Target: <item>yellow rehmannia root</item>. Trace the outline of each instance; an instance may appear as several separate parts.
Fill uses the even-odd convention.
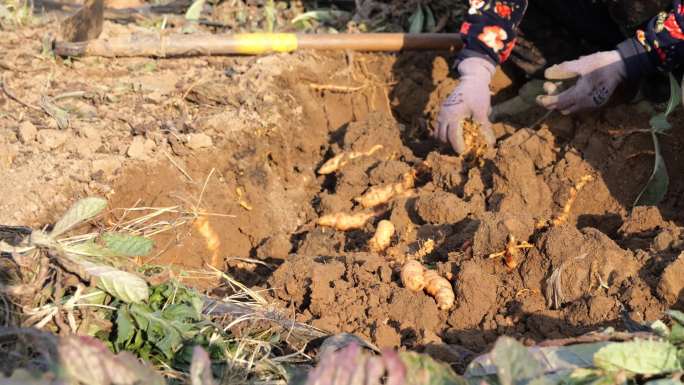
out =
[[[415,172],[412,171],[404,174],[402,181],[384,186],[374,187],[362,196],[355,198],[355,201],[362,205],[365,208],[372,208],[386,203],[398,196],[412,190],[415,184]]]
[[[378,224],[376,231],[373,237],[369,242],[369,246],[371,251],[378,253],[382,252],[390,246],[392,238],[395,232],[395,227],[390,221],[386,220],[381,220]]]
[[[566,222],[573,206],[577,198],[578,194],[584,187],[588,183],[594,180],[593,176],[589,175],[584,175],[580,180],[570,191],[570,195],[564,206],[562,211],[560,215],[551,221],[552,226],[557,226]]]
[[[423,290],[425,286],[424,274],[425,270],[424,266],[418,261],[414,260],[408,260],[403,266],[400,274],[403,285],[408,289],[412,291],[417,292]]]
[[[507,241],[505,250],[501,252],[490,254],[488,258],[496,258],[503,257],[505,261],[506,266],[511,270],[517,268],[520,258],[520,249],[527,249],[532,248],[535,246],[527,242],[517,242],[516,238],[512,234],[508,234]]]
[[[418,261],[414,260],[410,260],[402,267],[400,275],[403,285],[408,289],[415,292],[425,289],[428,294],[434,297],[440,310],[447,310],[454,306],[455,296],[453,289],[449,281],[445,278],[440,276],[436,271],[425,269],[423,265]]]
[[[455,299],[455,295],[452,287],[449,281],[445,278],[441,276],[434,270],[426,270],[424,273],[423,278],[425,282],[425,289],[428,294],[434,297],[440,310],[448,310],[453,306]]]
[[[468,158],[477,163],[481,168],[484,163],[482,158],[486,151],[487,145],[480,133],[480,124],[471,119],[467,119],[462,122],[463,126],[463,132],[465,151],[466,158]]]
[[[319,168],[318,173],[322,175],[332,174],[340,169],[346,165],[350,161],[357,158],[365,156],[370,156],[383,148],[383,145],[375,145],[369,150],[365,152],[343,152],[328,160]]]
[[[422,259],[434,251],[435,245],[435,243],[433,239],[427,239],[420,247],[413,256],[413,258],[420,260]]]
[[[321,226],[328,227],[341,231],[346,231],[364,228],[367,221],[375,216],[375,213],[370,213],[362,212],[357,214],[339,213],[331,214],[323,216],[318,219],[317,224]]]
[[[208,218],[205,216],[200,216],[193,224],[200,235],[205,239],[206,247],[212,254],[210,265],[214,267],[221,268],[220,261],[220,249],[221,243],[220,238],[210,223]]]

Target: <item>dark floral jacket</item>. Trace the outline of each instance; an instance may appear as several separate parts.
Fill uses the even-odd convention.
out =
[[[652,74],[659,71],[663,72],[672,70],[684,63],[684,5],[682,0],[675,0],[671,10],[661,12],[649,21],[646,28],[637,30],[635,36],[630,38],[619,44],[617,48],[626,63],[628,78],[633,79]],[[461,58],[476,56],[488,58],[497,65],[507,60],[516,43],[516,31],[524,16],[527,6],[528,0],[469,0],[470,6],[467,17],[461,27],[461,32],[465,45]]]

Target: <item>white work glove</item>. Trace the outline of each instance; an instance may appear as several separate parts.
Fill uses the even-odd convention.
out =
[[[567,115],[581,110],[598,108],[606,104],[619,84],[626,79],[626,65],[617,50],[596,53],[549,67],[545,72],[545,77],[552,81],[567,80],[580,76],[575,85],[558,95],[542,95],[537,98],[538,104],[550,110],[558,110]]]
[[[485,142],[491,147],[495,144],[495,137],[488,117],[491,107],[491,99],[489,86],[496,67],[488,60],[476,57],[472,57],[463,60],[458,66],[460,81],[458,85],[442,105],[438,118],[438,129],[433,132],[433,136],[445,143],[450,143],[453,149],[459,154],[465,151],[462,122],[469,117],[480,124],[481,135]]]

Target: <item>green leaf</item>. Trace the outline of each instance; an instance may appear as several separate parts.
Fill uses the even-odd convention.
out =
[[[669,72],[670,86],[670,98],[668,104],[668,106],[664,115],[669,116],[682,102],[682,91],[681,86],[673,74]]]
[[[195,0],[187,10],[185,14],[185,16],[186,20],[193,21],[197,21],[200,19],[201,15],[205,2],[205,0]]]
[[[330,22],[342,19],[343,20],[351,18],[351,14],[347,11],[328,9],[322,9],[318,10],[314,10],[302,13],[292,19],[290,23],[295,24],[302,22],[313,20],[323,23]]]
[[[433,13],[430,7],[426,5],[425,8],[426,19],[425,22],[425,26],[424,30],[428,32],[433,32],[436,28],[436,21]]]
[[[119,308],[117,312],[116,325],[116,333],[117,337],[115,342],[118,347],[122,347],[126,345],[135,335],[135,328],[133,319],[130,314],[127,305]]]
[[[497,341],[492,352],[492,356],[493,362],[497,369],[498,378],[501,385],[515,385],[522,384],[541,375],[542,374],[540,364],[528,351],[525,347],[514,339],[509,337],[500,337]]]
[[[202,317],[201,313],[197,311],[194,307],[187,304],[181,303],[173,304],[166,307],[162,312],[162,316],[166,319],[175,320],[183,322],[187,322],[200,321]]]
[[[419,3],[416,10],[409,18],[410,25],[409,29],[409,33],[418,33],[422,32],[425,22],[425,16],[421,5]]]
[[[448,365],[440,363],[431,358],[430,356],[413,352],[402,352],[399,357],[406,367],[406,384],[436,385],[464,385],[468,383],[461,377],[454,373]]]
[[[665,112],[654,116],[650,119],[649,123],[653,131],[662,134],[666,132],[672,128],[672,126],[667,119],[682,102],[682,91],[678,82],[672,73],[669,74],[670,84],[670,98]]]
[[[661,152],[659,141],[656,133],[652,131],[652,137],[654,145],[655,157],[654,169],[647,183],[637,197],[634,206],[645,205],[656,205],[663,200],[668,190],[669,184],[669,175],[663,158]]]
[[[676,310],[669,310],[665,313],[669,316],[674,320],[680,324],[684,326],[684,313],[680,311]]]
[[[664,114],[658,114],[652,117],[649,122],[650,127],[655,131],[660,134],[664,133],[672,128],[672,126],[667,119],[667,115],[663,113]]]
[[[83,268],[85,273],[97,279],[97,287],[105,291],[116,298],[127,303],[140,303],[147,300],[149,295],[149,291],[146,281],[138,276],[130,273],[119,270],[110,266],[97,264],[80,259],[75,261]]]
[[[79,336],[70,336],[60,339],[59,349],[60,364],[67,379],[66,383],[80,383],[92,385],[133,385],[138,384],[161,385],[165,384],[164,379],[151,368],[144,365],[134,356],[126,351],[115,355],[100,341],[91,337]]]
[[[116,256],[126,256],[128,257],[143,256],[147,255],[151,251],[154,244],[151,239],[143,237],[117,233],[106,233],[102,235],[102,237],[107,249],[111,250]]]
[[[145,331],[148,339],[167,359],[171,359],[176,351],[182,347],[183,341],[192,338],[197,332],[195,325],[181,321],[183,319],[188,319],[195,315],[190,313],[185,314],[174,312],[172,316],[178,316],[180,319],[168,319],[163,312],[155,312],[143,305],[136,304],[131,306],[131,314],[140,328]],[[192,307],[186,306],[186,311]]]
[[[626,371],[634,374],[649,375],[660,375],[682,370],[681,365],[677,357],[677,348],[669,342],[652,340],[636,340],[631,342],[615,343],[611,344],[603,348],[596,353],[594,357],[594,364],[599,368],[609,372]]]
[[[655,320],[650,326],[651,330],[656,334],[661,337],[666,338],[670,335],[670,329],[664,322],[660,320]]]
[[[274,32],[277,15],[276,7],[273,0],[267,0],[264,6],[264,14],[266,22],[266,32],[270,33]]]
[[[40,101],[39,104],[43,111],[55,119],[56,122],[59,129],[64,130],[69,129],[69,116],[67,111],[63,109],[56,105],[52,99],[46,96],[43,96]]]
[[[677,323],[673,325],[672,330],[669,335],[668,338],[669,341],[674,344],[679,344],[684,343],[684,326],[678,323]]]
[[[87,256],[105,258],[112,257],[116,256],[113,251],[106,248],[92,241],[85,242],[67,246],[64,247],[64,251],[68,253],[77,255],[82,256]]]
[[[528,353],[540,364],[542,373],[544,378],[558,377],[554,379],[566,378],[570,381],[577,382],[577,379],[571,379],[578,376],[581,372],[581,370],[593,367],[593,358],[596,352],[610,343],[608,342],[599,342],[595,343],[580,344],[565,346],[532,347],[526,348]],[[470,383],[479,385],[482,380],[489,382],[490,377],[497,374],[497,368],[492,358],[492,353],[478,357],[470,363],[464,376]]]
[[[78,225],[100,214],[105,208],[107,204],[106,200],[95,197],[91,197],[80,200],[74,204],[54,226],[50,234],[52,237],[56,237],[68,231]]]

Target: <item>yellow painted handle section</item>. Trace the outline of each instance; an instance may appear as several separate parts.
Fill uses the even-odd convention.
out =
[[[242,54],[254,55],[272,52],[292,52],[298,49],[298,44],[297,36],[291,33],[248,33],[244,34],[236,34],[235,36],[237,53]]]

